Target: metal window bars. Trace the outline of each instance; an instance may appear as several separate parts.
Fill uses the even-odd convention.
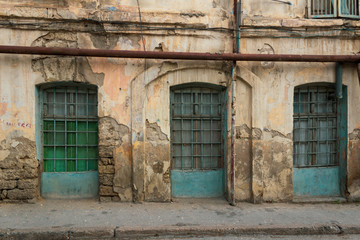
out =
[[[315,166],[330,166],[339,164],[336,158],[337,142],[337,102],[334,88],[318,86],[316,87],[299,87],[295,89],[294,96],[294,115],[293,142],[294,148],[293,152],[294,158],[294,166],[298,167]]]
[[[341,1],[339,5],[339,16],[343,17],[358,18],[360,17],[359,10],[359,0],[341,0]]]
[[[221,168],[223,156],[222,153],[222,99],[220,91],[208,88],[203,88],[192,87],[183,89],[173,90],[171,94],[171,122],[172,162],[172,169],[214,169]]]
[[[310,0],[309,2],[310,6],[309,11],[310,9],[310,16],[315,17],[332,17],[336,16],[336,9],[337,11],[336,4],[337,4],[336,0]]]
[[[42,125],[43,142],[44,171],[49,172],[61,172],[88,171],[97,170],[98,148],[98,138],[97,99],[97,92],[95,88],[83,87],[57,87],[45,89],[43,92],[42,110],[43,126]]]
[[[308,0],[308,13],[310,17],[315,18],[331,18],[335,17],[354,18],[360,18],[360,14],[359,10],[360,0]]]

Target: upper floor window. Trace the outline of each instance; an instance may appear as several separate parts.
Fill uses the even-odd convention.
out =
[[[330,18],[334,17],[355,18],[360,18],[359,8],[360,0],[308,0],[308,4],[309,16],[313,18]]]

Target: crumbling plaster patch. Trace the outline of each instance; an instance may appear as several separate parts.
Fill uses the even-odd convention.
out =
[[[98,166],[99,172],[100,194],[100,201],[132,201],[132,188],[131,184],[132,176],[131,150],[130,139],[130,131],[127,126],[117,123],[115,119],[108,117],[103,117],[99,119],[99,162]]]
[[[347,186],[348,184],[349,199],[353,200],[357,200],[360,199],[360,190],[359,192],[360,184],[360,129],[356,128],[352,132],[347,135],[349,135],[348,148],[348,161],[347,165],[348,177]]]
[[[170,142],[168,136],[162,132],[158,124],[156,123],[150,123],[146,120],[146,130],[145,137],[146,135],[145,154],[145,166],[145,176],[146,174],[145,183],[146,190],[145,193],[145,199],[151,201],[168,201],[171,199],[170,186],[169,172],[170,166]]]
[[[251,198],[251,175],[252,171],[251,169],[252,165],[251,160],[252,162],[251,155],[251,140],[247,138],[243,139],[236,139],[235,144],[235,154],[236,158],[235,165],[235,199],[239,201],[249,201]]]
[[[292,143],[291,134],[283,134],[277,131],[267,129],[263,131],[264,137],[264,157],[263,172],[264,190],[263,201],[288,201],[292,199],[293,188],[292,181],[293,156],[292,147]]]
[[[66,81],[85,82],[100,86],[103,85],[104,74],[100,73],[94,73],[91,68],[86,58],[80,57],[52,57],[37,57],[32,60],[32,67],[33,71],[41,73],[45,81]],[[66,32],[51,32],[36,39],[32,44],[32,46],[45,47],[52,47],[75,48],[79,47],[77,41],[78,41],[76,33]]]

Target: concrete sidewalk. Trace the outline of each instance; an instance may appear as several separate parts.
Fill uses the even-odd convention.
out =
[[[200,236],[218,236],[248,234],[292,235],[297,234],[307,235],[312,234],[360,234],[360,203],[342,204],[264,204],[256,205],[248,203],[239,203],[234,207],[230,206],[224,199],[195,199],[193,200],[176,200],[172,203],[117,203],[113,202],[101,203],[95,200],[42,200],[32,204],[16,204],[4,203],[0,204],[0,239],[113,239],[156,238]]]

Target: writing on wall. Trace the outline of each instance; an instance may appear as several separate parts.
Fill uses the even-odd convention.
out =
[[[9,127],[26,128],[32,128],[32,124],[31,123],[20,120],[15,120],[11,121],[2,119],[0,119],[1,124]]]

